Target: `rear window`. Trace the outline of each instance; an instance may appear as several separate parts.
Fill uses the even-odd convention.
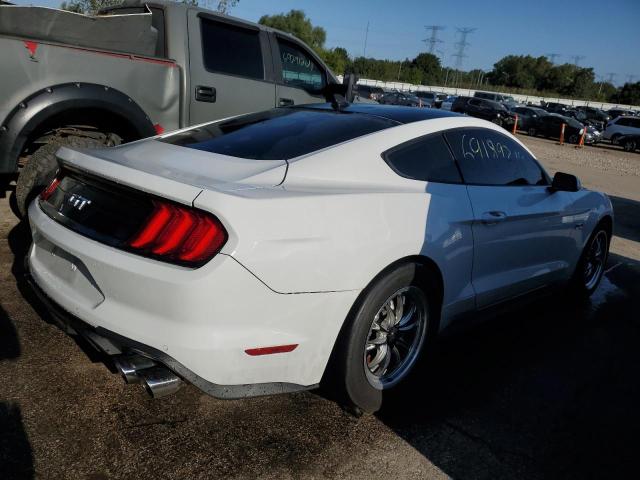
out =
[[[282,108],[238,117],[230,120],[198,127],[163,139],[164,142],[204,151],[242,158],[260,160],[287,160],[374,132],[398,125],[395,121],[370,115],[299,108]]]
[[[264,79],[264,70],[261,48],[258,30],[247,29],[221,22],[216,22],[202,17],[201,22],[202,45],[204,66],[207,71],[235,75],[255,79]]]

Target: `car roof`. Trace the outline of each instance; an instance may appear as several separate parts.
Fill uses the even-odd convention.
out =
[[[464,115],[438,109],[409,107],[405,106],[356,103],[352,103],[340,110],[346,113],[357,113],[370,115],[385,118],[403,124],[432,119],[451,117],[459,117]],[[321,104],[307,104],[294,107],[304,109],[334,110],[330,103],[323,103]]]

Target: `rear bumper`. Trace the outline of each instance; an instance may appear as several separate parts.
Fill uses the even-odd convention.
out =
[[[111,356],[137,354],[151,359],[167,367],[183,379],[191,383],[207,394],[222,399],[233,399],[293,392],[316,388],[318,384],[305,386],[296,384],[279,382],[239,385],[220,385],[212,383],[199,376],[167,354],[154,348],[100,327],[93,327],[85,322],[66,311],[48,296],[38,285],[29,272],[28,262],[25,262],[26,273],[25,279],[39,299],[44,305],[57,326],[66,333],[73,336],[80,336],[99,352]]]
[[[117,351],[121,347],[155,359],[206,392],[218,397],[231,398],[312,388],[320,382],[340,328],[359,291],[317,293],[283,294],[274,292],[232,257],[220,253],[202,268],[194,269],[173,266],[118,250],[75,233],[49,218],[35,201],[30,207],[29,216],[34,240],[27,259],[31,281],[49,305],[53,305],[64,325],[82,322],[78,330],[93,335],[110,340]],[[248,355],[246,349],[295,344],[297,348],[290,352],[257,356]]]

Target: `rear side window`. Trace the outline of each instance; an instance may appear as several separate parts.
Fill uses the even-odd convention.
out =
[[[453,130],[444,134],[460,167],[465,182],[469,184],[492,185],[548,185],[548,178],[536,161],[526,150],[513,140],[493,130],[477,128]]]
[[[259,35],[259,31],[240,27],[222,22],[218,22],[202,18],[201,23],[202,45],[204,66],[207,71],[235,75],[255,79],[264,79],[263,61]]]
[[[195,149],[248,159],[263,160],[286,160],[306,154],[380,130],[396,126],[397,122],[384,118],[354,113],[337,113],[333,111],[298,108],[280,108],[264,112],[246,115],[229,120],[191,129],[165,138],[164,142]]]
[[[311,56],[302,48],[288,41],[278,38],[278,43],[282,68],[282,74],[283,82],[287,85],[304,89],[308,91],[316,91],[320,90],[326,85],[325,72]]]
[[[461,183],[461,178],[450,151],[441,134],[435,134],[398,146],[383,154],[383,158],[392,169],[401,176],[416,180],[449,183]]]

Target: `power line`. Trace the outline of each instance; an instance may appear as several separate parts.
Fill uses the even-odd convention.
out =
[[[431,32],[430,36],[422,41],[428,45],[428,52],[432,54],[436,51],[436,45],[443,42],[443,41],[438,38],[438,33],[446,28],[444,26],[434,25],[429,26],[425,26],[426,30]]]
[[[575,66],[578,66],[580,62],[581,61],[585,58],[587,58],[583,55],[573,55],[569,57],[572,58]]]
[[[467,36],[477,30],[477,28],[469,27],[463,27],[461,28],[456,28],[457,32],[460,36],[460,40],[454,44],[457,48],[456,52],[452,56],[456,58],[455,66],[458,71],[461,68],[463,59],[468,56],[465,53],[466,47],[470,45],[467,41]]]
[[[632,74],[627,74],[627,83],[633,83],[634,80],[637,76],[638,75]]]
[[[611,73],[607,73],[608,77],[608,83],[614,84],[614,79],[617,75],[617,73],[609,72]]]
[[[560,57],[562,55],[558,53],[548,53],[544,55],[549,59],[550,63],[555,65],[556,61],[556,58]]]

